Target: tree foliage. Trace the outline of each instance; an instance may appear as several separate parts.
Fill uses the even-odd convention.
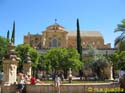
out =
[[[0,61],[2,61],[2,59],[4,56],[7,50],[7,46],[10,44],[8,43],[6,38],[0,36]]]
[[[95,74],[98,78],[99,79],[103,80],[104,79],[109,78],[109,73],[110,75],[109,71],[110,73],[109,69],[110,70],[111,63],[108,59],[107,61],[107,57],[105,55],[99,54],[98,55],[98,51],[90,45],[88,45],[87,50],[88,48],[88,53],[89,57],[87,61],[85,62],[83,71],[84,71],[86,77],[89,76],[95,76]]]
[[[8,29],[7,36],[7,40],[9,43],[9,31]]]
[[[108,69],[110,65],[111,66],[110,62],[106,59],[105,58],[103,59],[99,59],[94,62],[93,63],[93,71],[95,72],[99,79],[104,80],[104,79],[108,79],[108,74],[107,76],[108,73],[106,72],[110,72],[105,70],[107,69],[108,71],[107,67]]]
[[[38,69],[43,71],[47,71],[47,72],[51,70],[51,68],[52,68],[48,59],[47,60],[47,55],[43,54],[40,54],[38,65]]]
[[[40,58],[40,62],[45,65],[44,68],[44,69],[56,71],[59,70],[69,70],[67,69],[71,68],[75,70],[79,69],[82,65],[81,61],[79,59],[79,55],[76,49],[72,49],[60,48],[54,48],[52,49],[51,49],[41,56],[43,58]]]
[[[113,64],[113,68],[116,70],[121,69],[121,70],[125,70],[125,51],[120,51],[122,52],[116,51],[115,53],[109,56],[110,59]]]
[[[80,59],[82,62],[82,50],[81,39],[80,32],[79,19],[77,19],[77,50],[80,55]]]
[[[89,58],[88,61],[95,61],[97,58],[98,53],[97,55],[97,49],[92,47],[92,46],[88,44],[87,46]]]
[[[18,55],[20,58],[21,59],[19,63],[19,68],[18,66],[19,70],[19,71],[23,71],[23,64],[25,61],[26,55],[28,51],[30,54],[31,59],[32,63],[32,67],[35,68],[37,68],[39,56],[39,54],[37,50],[32,48],[27,44],[20,44],[22,45],[18,45],[16,48],[16,52],[17,50]]]
[[[29,51],[31,57],[32,65],[33,68],[37,68],[39,57],[40,55],[36,49],[32,48],[30,48]]]
[[[12,35],[11,37],[11,41],[14,45],[15,41],[15,20],[13,23]]]
[[[2,59],[5,55],[6,52],[8,48],[9,43],[8,43],[7,39],[1,36],[0,37],[0,70],[2,70]]]
[[[123,19],[121,23],[122,24],[118,24],[116,30],[115,28],[115,32],[121,32],[120,36],[118,36],[115,40],[115,45],[119,50],[120,51],[125,51],[125,19]]]

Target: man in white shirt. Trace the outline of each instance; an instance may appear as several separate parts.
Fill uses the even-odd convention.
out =
[[[61,81],[60,77],[57,75],[55,77],[54,84],[56,88],[58,93],[60,93],[60,89]]]

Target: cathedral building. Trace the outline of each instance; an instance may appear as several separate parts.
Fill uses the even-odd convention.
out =
[[[64,48],[76,48],[77,44],[77,32],[76,30],[72,31],[67,30],[62,26],[56,23],[54,24],[49,26],[44,30],[46,31],[42,31],[42,34],[32,34],[28,33],[28,34],[24,36],[24,44],[30,44],[30,46],[39,50],[53,48],[57,47]],[[95,48],[100,49],[109,49],[111,48],[111,44],[110,43],[106,44],[104,43],[104,39],[102,34],[100,32],[96,31],[81,31],[83,30],[80,31],[81,37],[81,42],[82,46],[84,49],[87,48],[88,45],[90,45]]]

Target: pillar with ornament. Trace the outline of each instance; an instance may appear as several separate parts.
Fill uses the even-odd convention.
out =
[[[14,44],[12,43],[10,43],[8,47],[8,49],[6,54],[4,58],[3,59],[3,67],[4,77],[3,84],[11,85],[15,83],[16,82],[17,74],[17,67],[19,60],[19,59],[16,55],[16,53],[14,49]]]
[[[23,65],[23,70],[24,74],[32,76],[31,75],[31,70],[32,66],[31,62],[32,64],[31,59],[29,53],[29,51],[26,55],[26,57],[25,61]]]

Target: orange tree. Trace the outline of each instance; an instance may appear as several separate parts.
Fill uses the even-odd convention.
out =
[[[27,52],[29,52],[31,58],[32,64],[33,74],[36,74],[34,73],[37,68],[39,56],[39,54],[37,50],[31,47],[27,44],[21,44],[16,47],[16,52],[17,50],[18,55],[20,58],[21,59],[18,66],[18,70],[22,72],[23,70],[23,64],[25,61]]]
[[[59,48],[53,48],[51,49],[41,56],[42,57],[39,63],[41,62],[41,66],[48,71],[51,71],[56,72],[60,70],[64,71],[65,77],[67,74],[67,70],[70,68],[72,68],[72,70],[76,70],[80,69],[81,65],[82,67],[82,62],[78,59],[80,59],[80,55],[78,53],[76,49],[72,48],[73,49]]]

